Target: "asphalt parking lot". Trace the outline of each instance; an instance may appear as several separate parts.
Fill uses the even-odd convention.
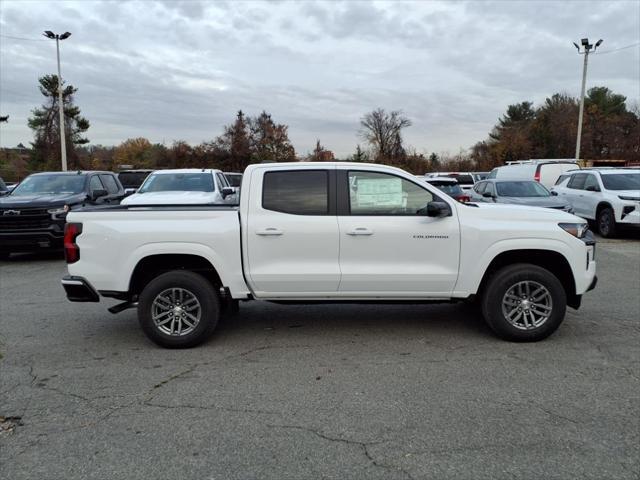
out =
[[[149,342],[138,327],[134,310],[114,316],[105,310],[111,303],[69,304],[58,282],[66,267],[58,256],[22,255],[0,264],[0,477],[8,479],[109,479],[113,478],[248,479],[501,479],[638,478],[640,459],[640,241],[636,237],[598,243],[599,288],[585,296],[580,312],[571,310],[557,334],[538,344],[513,344],[495,339],[470,307],[463,305],[364,305],[281,306],[257,302],[242,305],[240,316],[225,319],[214,337],[201,348],[178,351],[162,350]]]

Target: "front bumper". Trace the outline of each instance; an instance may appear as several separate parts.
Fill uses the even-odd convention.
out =
[[[99,302],[99,295],[89,282],[82,277],[74,276],[68,276],[68,275],[62,278],[61,283],[66,293],[68,300],[74,302]]]
[[[49,228],[35,231],[8,231],[6,230],[0,231],[0,251],[7,252],[31,252],[45,250],[63,250],[64,229],[63,225],[51,225]]]

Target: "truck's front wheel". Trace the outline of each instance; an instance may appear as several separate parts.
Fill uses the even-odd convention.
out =
[[[537,341],[546,338],[556,330],[564,319],[566,308],[566,293],[558,278],[546,269],[530,264],[515,264],[503,268],[491,277],[484,291],[481,303],[484,317],[488,324],[498,336],[511,341]]]
[[[218,296],[214,288],[209,281],[200,275],[192,272],[179,270],[165,273],[157,277],[146,285],[139,297],[138,310],[138,316],[141,327],[147,336],[158,345],[168,348],[186,348],[195,346],[206,340],[214,330],[218,322],[220,309]]]

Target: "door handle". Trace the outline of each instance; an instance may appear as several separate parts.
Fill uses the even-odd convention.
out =
[[[347,235],[356,236],[366,236],[373,235],[374,232],[368,228],[364,227],[357,227],[345,233],[349,234]]]
[[[268,227],[266,228],[261,230],[257,230],[255,234],[262,236],[278,236],[283,234],[284,233],[282,230],[272,227]]]

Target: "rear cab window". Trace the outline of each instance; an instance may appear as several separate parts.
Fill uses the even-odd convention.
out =
[[[262,207],[267,210],[297,215],[329,215],[329,172],[325,170],[296,170],[294,171],[275,171],[265,172],[263,180]]]

